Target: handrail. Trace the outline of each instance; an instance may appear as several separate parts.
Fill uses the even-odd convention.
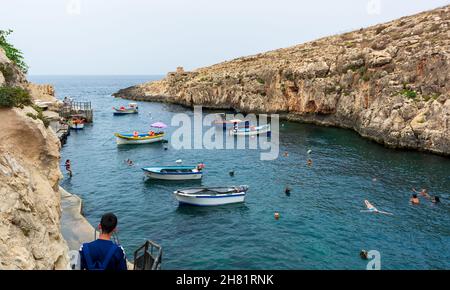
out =
[[[145,243],[134,252],[134,270],[138,270],[137,267],[136,263],[139,258],[143,258],[142,267],[143,268],[139,270],[146,270],[145,268],[148,262],[149,262],[149,258],[150,256],[153,260],[153,264],[152,264],[150,269],[148,270],[157,270],[161,269],[162,255],[162,247],[154,242],[149,240],[148,239]],[[144,251],[142,255],[138,256],[138,253],[144,249]]]

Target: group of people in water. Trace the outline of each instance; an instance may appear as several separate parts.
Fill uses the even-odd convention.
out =
[[[433,203],[440,203],[440,197],[438,196],[430,196],[427,191],[426,189],[422,189],[420,192],[418,191],[414,188],[412,188],[413,193],[410,199],[411,204],[416,205],[420,204],[420,201],[419,196],[423,197]]]

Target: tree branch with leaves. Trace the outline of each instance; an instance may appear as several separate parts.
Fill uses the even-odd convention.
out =
[[[28,69],[28,65],[26,64],[24,60],[23,53],[7,41],[7,37],[14,31],[11,30],[0,30],[0,45],[4,50],[6,55],[23,73],[27,73]]]

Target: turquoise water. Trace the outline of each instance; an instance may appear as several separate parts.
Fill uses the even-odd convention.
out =
[[[109,96],[118,89],[160,77],[143,76],[109,77],[62,77],[43,76],[30,78],[34,82],[55,84],[58,97],[71,96],[78,100],[91,100],[95,109],[95,122],[79,132],[73,132],[62,150],[62,160],[71,159],[74,175],[70,180],[66,178],[60,183],[67,190],[80,196],[84,202],[84,215],[95,226],[103,212],[113,211],[119,216],[119,237],[130,259],[134,250],[148,238],[157,242],[164,248],[163,269],[365,269],[367,263],[359,258],[360,249],[377,250],[381,253],[381,269],[450,269],[450,211],[449,202],[450,180],[450,159],[423,153],[391,150],[359,137],[356,133],[347,130],[284,122],[280,135],[280,152],[289,151],[289,157],[280,156],[276,161],[260,161],[259,150],[175,150],[170,147],[166,152],[161,144],[119,148],[111,137],[113,133],[133,130],[148,131],[150,123],[160,121],[169,124],[173,114],[181,112],[193,113],[189,110],[180,106],[140,102],[140,115],[113,117],[111,107],[129,103]],[[163,164],[173,164],[176,159],[183,159],[185,164],[195,164],[200,161],[205,162],[207,168],[202,185],[233,185],[246,184],[250,187],[245,204],[208,208],[179,207],[171,193],[175,189],[193,184],[146,181],[139,167]],[[418,207],[408,204],[412,187],[426,187],[432,195],[439,195],[443,202],[439,205],[434,205],[424,199]],[[391,216],[362,213],[364,199],[369,199],[377,208],[396,214]],[[305,165],[309,148],[314,163],[311,168]],[[290,197],[283,194],[286,184],[293,188]],[[128,157],[138,164],[129,168],[124,162]],[[274,220],[274,212],[280,212],[280,220]],[[230,178],[229,170],[235,170],[235,176]]]

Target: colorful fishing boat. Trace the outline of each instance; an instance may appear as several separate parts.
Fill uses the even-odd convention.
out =
[[[244,185],[239,186],[227,187],[209,187],[191,188],[178,190],[174,192],[174,197],[178,200],[180,204],[185,204],[197,206],[215,206],[236,203],[240,203],[244,202],[248,186]]]
[[[85,120],[84,120],[83,116],[79,115],[73,115],[69,121],[68,122],[69,128],[75,130],[80,130],[84,129]]]
[[[254,136],[262,134],[270,134],[271,130],[269,123],[264,125],[258,126],[251,126],[247,128],[241,128],[230,130],[230,135],[241,136]]]
[[[163,140],[165,133],[163,132],[155,132],[151,131],[148,133],[140,134],[135,131],[134,133],[128,134],[117,133],[113,134],[116,136],[116,141],[118,145],[137,144],[145,144],[163,141],[164,139]]]
[[[202,164],[195,166],[172,166],[150,167],[141,168],[150,179],[170,180],[197,180],[202,178],[203,174],[202,170],[203,168]]]
[[[128,108],[127,106],[127,108],[123,106],[119,107],[120,108],[113,107],[114,112],[112,113],[115,115],[120,115],[133,114],[137,114],[138,112],[138,104],[136,103],[130,103]]]

